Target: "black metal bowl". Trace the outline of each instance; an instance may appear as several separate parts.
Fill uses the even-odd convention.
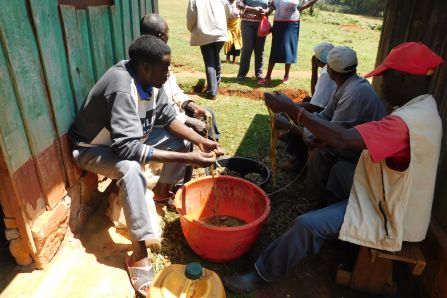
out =
[[[269,180],[271,176],[270,170],[260,162],[256,160],[251,158],[241,157],[223,157],[218,159],[219,165],[226,168],[230,171],[235,172],[240,175],[240,177],[252,182],[258,185],[258,186],[262,186],[266,184]],[[254,181],[248,178],[247,179],[247,175],[252,173],[259,174],[261,178],[260,180]]]

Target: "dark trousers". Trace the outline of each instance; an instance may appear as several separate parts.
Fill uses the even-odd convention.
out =
[[[310,153],[309,158],[307,172],[307,176],[304,182],[306,187],[306,197],[309,201],[323,205],[330,203],[330,201],[327,195],[327,186],[331,170],[336,163],[344,161],[349,162],[356,165],[359,157],[359,153],[353,153],[332,148],[316,148]]]
[[[221,69],[220,52],[223,46],[224,42],[216,42],[200,46],[200,47],[205,66],[205,69],[207,81],[207,87],[206,94],[212,96],[216,96],[218,93],[218,86],[220,82],[221,78]]]
[[[254,52],[255,60],[255,74],[258,79],[262,76],[262,72],[264,57],[264,48],[266,37],[258,37],[257,33],[259,25],[259,22],[255,22],[242,20],[241,23],[242,45],[240,63],[240,65],[237,77],[243,79],[241,78],[245,78],[249,70],[252,53]]]
[[[302,136],[298,136],[290,132],[288,133],[287,134],[287,152],[296,156],[297,160],[303,161],[304,162],[307,160],[308,156],[308,149],[304,141],[303,140]]]

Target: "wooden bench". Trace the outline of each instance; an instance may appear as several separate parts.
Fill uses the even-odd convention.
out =
[[[408,263],[411,267],[411,271],[413,275],[421,275],[425,268],[426,262],[418,243],[405,242],[402,247],[402,250],[398,252],[389,252],[365,247],[361,247],[353,270],[352,272],[340,269],[337,271],[336,282],[339,284],[363,291],[378,294],[392,294],[396,292],[397,288],[392,278],[393,268],[393,261],[398,261]]]

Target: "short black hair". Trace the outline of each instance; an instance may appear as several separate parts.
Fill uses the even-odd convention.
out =
[[[133,41],[129,47],[128,52],[130,59],[134,64],[139,65],[137,64],[147,63],[151,65],[155,65],[160,63],[165,55],[170,55],[171,51],[168,45],[160,39],[156,37],[149,35],[143,35]]]
[[[166,28],[167,24],[166,21],[158,14],[152,13],[144,16],[140,21],[140,34],[143,35],[152,35],[157,37],[161,37],[163,34]]]

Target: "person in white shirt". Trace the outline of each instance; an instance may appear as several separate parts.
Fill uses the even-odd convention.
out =
[[[227,21],[230,15],[230,9],[226,0],[189,0],[187,11],[187,28],[191,33],[190,46],[200,46],[201,51],[205,65],[207,82],[207,87],[205,94],[208,99],[216,99],[218,92],[218,88],[221,78],[221,69],[220,52],[223,46],[224,42],[228,40],[227,27]]]
[[[327,58],[330,50],[334,48],[333,44],[326,42],[322,42],[314,46],[313,50],[314,54],[311,59],[312,67],[311,90],[313,96],[304,98],[302,103],[300,105],[308,111],[311,112],[320,112],[326,107],[332,98],[337,88],[336,84],[329,76],[327,70]],[[291,124],[282,114],[277,117],[276,127],[288,131],[280,137],[284,141],[287,143],[287,152],[288,152],[296,156],[296,158],[288,161],[279,166],[286,171],[300,171],[304,165],[307,159],[308,151],[305,141],[309,134],[306,129],[303,130]],[[321,68],[320,75],[318,77],[318,69]]]

